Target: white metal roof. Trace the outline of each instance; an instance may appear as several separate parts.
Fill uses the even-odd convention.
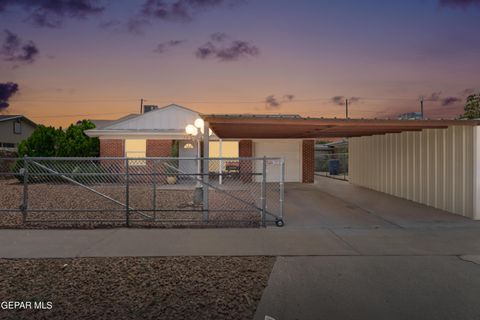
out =
[[[179,139],[186,138],[185,127],[189,124],[193,124],[196,119],[200,118],[199,112],[174,104],[173,104],[133,117],[116,121],[102,128],[86,130],[85,132],[88,136],[95,137],[126,138],[133,136],[138,138],[143,137],[154,137],[168,139]]]

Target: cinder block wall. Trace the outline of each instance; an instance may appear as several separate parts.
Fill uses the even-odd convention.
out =
[[[315,141],[313,140],[303,140],[302,145],[302,183],[314,183],[315,160],[315,153],[314,149]]]
[[[478,185],[480,158],[480,154],[477,150],[480,141],[478,127],[466,126],[454,126],[447,129],[428,129],[418,132],[410,132],[351,138],[349,140],[349,179],[351,183],[386,193],[475,219],[480,219],[478,204],[480,193],[474,185]]]
[[[124,157],[124,140],[120,139],[100,139],[100,157]]]

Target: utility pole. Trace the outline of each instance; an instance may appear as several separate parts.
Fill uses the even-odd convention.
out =
[[[424,100],[423,95],[420,99],[420,108],[421,118],[423,121],[424,117]]]
[[[345,102],[345,118],[348,119],[349,117],[348,112],[348,108],[349,104],[348,103],[348,99],[346,99]]]
[[[142,97],[140,100],[140,114],[143,114],[143,104],[144,100]]]

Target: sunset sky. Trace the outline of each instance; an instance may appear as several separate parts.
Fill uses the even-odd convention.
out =
[[[11,96],[0,112],[8,114],[23,114],[39,123],[64,126],[83,118],[111,119],[139,111],[140,98],[146,99],[146,104],[164,105],[176,103],[204,113],[298,113],[305,116],[343,117],[343,96],[352,100],[350,115],[355,118],[394,117],[403,112],[419,110],[419,96],[425,96],[426,116],[432,118],[450,118],[461,114],[466,94],[480,91],[480,0],[406,0],[402,1],[368,0],[143,0],[139,1],[37,0],[0,0],[0,83],[12,82],[18,84],[18,91]]]

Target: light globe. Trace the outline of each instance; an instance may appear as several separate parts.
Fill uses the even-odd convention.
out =
[[[187,134],[194,136],[196,136],[198,132],[197,128],[194,125],[190,124],[186,126],[185,130]]]
[[[195,120],[194,123],[195,127],[201,129],[203,129],[204,125],[204,123],[203,119],[199,118]]]

